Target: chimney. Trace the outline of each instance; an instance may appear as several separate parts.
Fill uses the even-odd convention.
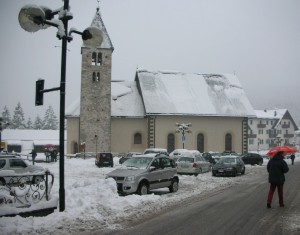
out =
[[[277,111],[274,111],[274,117],[278,116],[277,115]]]

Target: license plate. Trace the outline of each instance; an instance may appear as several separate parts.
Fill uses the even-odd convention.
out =
[[[221,171],[221,173],[225,171],[223,170],[219,170],[220,173]]]

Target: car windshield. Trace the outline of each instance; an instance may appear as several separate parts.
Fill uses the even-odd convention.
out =
[[[236,163],[236,159],[234,158],[223,158],[225,157],[219,159],[221,160],[217,161],[220,163],[227,164],[231,164]]]
[[[179,158],[178,162],[184,162],[193,163],[194,162],[194,158],[188,157],[183,157]]]
[[[130,167],[142,169],[146,169],[150,162],[151,162],[152,158],[146,157],[132,157],[125,161],[122,165],[126,167]]]

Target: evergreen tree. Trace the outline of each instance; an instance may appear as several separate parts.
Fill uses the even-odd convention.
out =
[[[26,127],[28,129],[33,129],[33,124],[30,117],[29,116]]]
[[[2,112],[3,124],[3,129],[8,129],[12,128],[11,125],[12,124],[11,120],[11,116],[8,108],[7,107],[6,105],[4,108],[4,111]]]
[[[57,118],[51,105],[50,105],[46,111],[45,114],[44,120],[44,124],[43,129],[48,130],[57,130],[58,128],[58,123]]]
[[[39,116],[37,116],[34,123],[33,127],[34,129],[39,130],[43,129],[44,124],[42,120]]]
[[[17,106],[14,111],[14,115],[13,116],[11,128],[14,129],[25,129],[26,127],[24,115],[23,109],[22,108],[20,102],[18,102]]]

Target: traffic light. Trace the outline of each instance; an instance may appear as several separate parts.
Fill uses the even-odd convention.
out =
[[[43,105],[43,96],[44,84],[44,80],[40,79],[36,81],[36,90],[35,105],[38,106]]]

